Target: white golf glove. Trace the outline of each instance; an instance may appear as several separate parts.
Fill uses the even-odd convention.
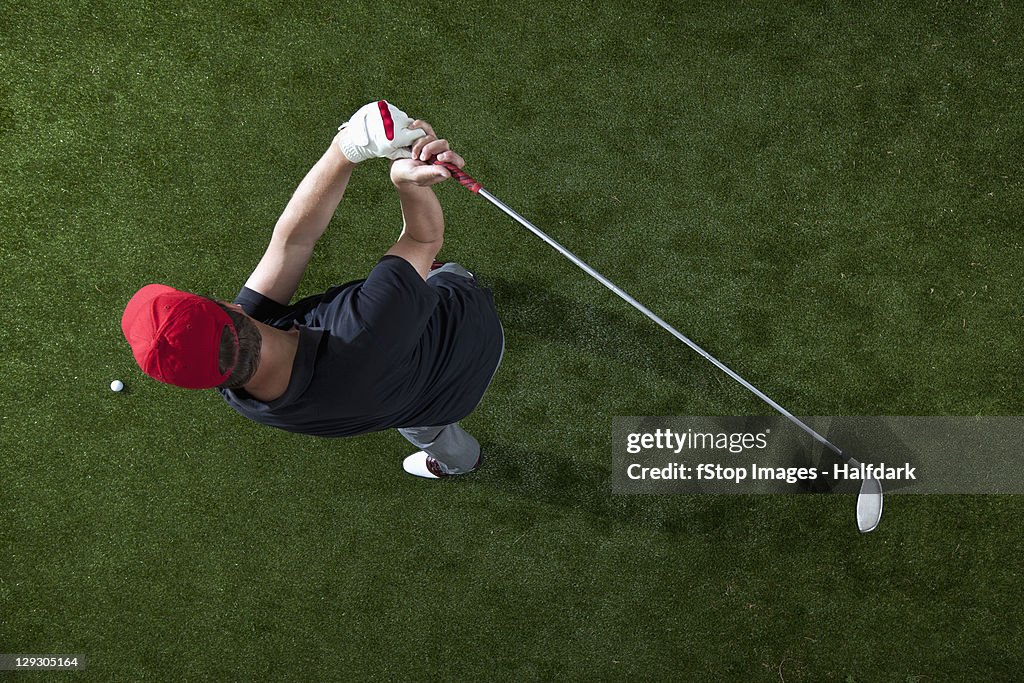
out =
[[[372,158],[402,159],[411,157],[410,147],[415,140],[426,135],[425,131],[408,127],[414,121],[406,113],[384,100],[380,100],[361,107],[340,129],[335,139],[344,155],[351,161],[356,163]]]

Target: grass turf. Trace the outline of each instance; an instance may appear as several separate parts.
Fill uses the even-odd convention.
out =
[[[881,529],[860,538],[847,497],[614,497],[608,484],[612,415],[762,414],[766,408],[506,218],[456,187],[439,188],[449,225],[445,256],[478,270],[494,289],[509,337],[506,360],[484,403],[466,424],[491,454],[487,468],[467,480],[428,486],[399,472],[407,446],[395,432],[326,442],[247,424],[211,394],[175,390],[141,378],[119,333],[120,310],[137,287],[151,280],[229,298],[251,272],[291,191],[350,111],[382,95],[437,124],[492,191],[792,410],[820,414],[1014,414],[1020,412],[1021,239],[1021,12],[998,3],[903,4],[886,8],[835,3],[480,3],[289,3],[54,3],[7,6],[0,44],[0,252],[3,256],[0,541],[0,652],[85,652],[95,680],[208,678],[912,680],[1011,679],[1022,666],[1019,498],[890,496]],[[360,169],[306,276],[300,295],[364,275],[396,234],[400,215],[382,163]],[[105,388],[115,376],[129,384],[121,396]]]

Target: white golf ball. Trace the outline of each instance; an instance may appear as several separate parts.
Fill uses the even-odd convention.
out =
[[[124,389],[124,385],[122,381],[118,380],[113,380],[110,385],[110,389],[115,392],[119,392]]]

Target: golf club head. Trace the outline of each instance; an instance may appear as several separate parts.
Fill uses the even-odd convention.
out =
[[[878,525],[882,516],[883,504],[883,495],[881,483],[875,477],[867,477],[862,484],[857,499],[856,512],[858,529],[862,533],[872,532]]]

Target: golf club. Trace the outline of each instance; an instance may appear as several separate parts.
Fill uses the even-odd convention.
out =
[[[646,307],[483,188],[480,183],[453,164],[432,160],[436,164],[445,167],[459,183],[475,194],[480,195],[537,236],[617,295],[761,399],[822,445],[853,466],[859,467],[860,463],[846,454],[791,413],[687,337],[678,331]],[[856,517],[858,528],[863,534],[872,531],[878,526],[882,515],[883,497],[881,483],[871,475],[862,480],[856,507]]]

